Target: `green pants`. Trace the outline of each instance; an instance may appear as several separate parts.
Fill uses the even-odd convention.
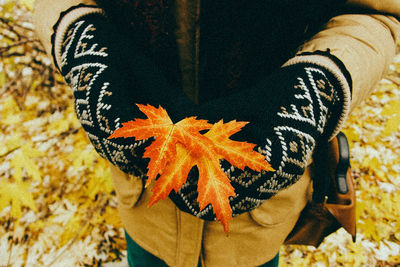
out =
[[[168,266],[164,261],[158,258],[145,250],[132,240],[132,238],[125,231],[125,235],[127,243],[127,255],[128,263],[130,267],[149,267],[147,266],[156,267],[163,267]],[[279,252],[275,258],[259,267],[277,267],[279,263]],[[199,262],[198,267],[202,266],[201,265],[199,260]]]

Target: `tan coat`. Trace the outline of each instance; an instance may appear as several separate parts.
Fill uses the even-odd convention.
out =
[[[301,211],[306,204],[311,194],[310,172],[309,167],[298,182],[275,196],[253,211],[239,215],[231,221],[229,236],[226,236],[220,223],[202,221],[191,215],[182,212],[168,199],[160,202],[150,208],[146,208],[152,191],[148,189],[142,192],[142,182],[137,178],[125,174],[115,167],[111,167],[115,187],[119,202],[119,210],[122,221],[129,235],[142,247],[172,266],[197,266],[199,256],[204,266],[254,266],[263,264],[275,256],[286,237],[294,226]],[[400,23],[393,17],[381,15],[352,15],[339,15],[331,19],[326,27],[300,48],[299,53],[330,49],[332,53],[342,61],[350,72],[353,82],[353,95],[351,105],[351,110],[365,99],[386,71],[394,55],[397,41],[400,33]],[[36,0],[34,19],[37,32],[47,51],[51,51],[50,37],[52,33],[52,28],[61,12],[78,3],[94,4],[92,0]],[[400,3],[396,0],[349,0],[350,4],[358,5],[393,14],[400,18]]]

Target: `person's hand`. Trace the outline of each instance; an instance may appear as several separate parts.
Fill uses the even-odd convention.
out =
[[[243,171],[232,166],[227,162],[221,162],[235,189],[236,197],[231,199],[230,203],[233,211],[233,216],[255,208],[280,191],[295,183],[304,173],[315,147],[321,142],[326,142],[337,133],[347,114],[349,107],[351,78],[338,60],[327,53],[315,53],[317,54],[299,56],[291,60],[287,66],[278,70],[264,79],[253,87],[236,94],[213,100],[196,107],[199,118],[206,119],[215,122],[222,118],[226,121],[237,120],[250,122],[243,130],[232,138],[239,141],[246,141],[257,144],[256,150],[265,155],[267,160],[276,171],[259,173],[249,170]],[[210,206],[200,212],[196,200],[196,175],[194,171],[191,177],[178,193],[173,193],[169,196],[181,209],[202,218],[212,220],[214,216]]]
[[[75,111],[90,140],[98,153],[125,172],[141,177],[146,173],[147,160],[142,157],[145,147],[151,142],[119,139],[109,140],[108,137],[125,122],[143,116],[135,104],[139,103],[156,105],[160,105],[172,111],[183,105],[186,107],[194,105],[180,90],[169,85],[152,62],[137,49],[135,44],[124,32],[119,30],[100,13],[90,13],[71,23],[65,30],[65,35],[56,34],[54,48],[59,68],[67,83],[71,86],[75,100]],[[177,111],[172,113],[176,120],[183,118],[183,114]]]
[[[319,142],[326,142],[338,129],[337,125],[345,118],[350,98],[350,78],[339,61],[327,53],[299,56],[291,60],[288,65],[267,76],[251,88],[244,88],[239,92],[196,105],[191,102],[178,87],[171,86],[152,62],[138,50],[130,38],[120,33],[101,14],[90,14],[71,24],[62,40],[57,43],[61,46],[61,59],[60,69],[66,80],[73,89],[77,115],[98,153],[125,172],[135,174],[144,179],[148,162],[142,157],[145,147],[151,143],[122,138],[107,140],[112,132],[121,127],[120,123],[143,117],[135,104],[149,104],[165,108],[174,122],[189,116],[196,116],[214,123],[222,119],[226,122],[232,120],[245,121],[250,122],[241,132],[233,136],[233,140],[250,142],[257,144],[256,149],[265,155],[275,172],[257,173],[248,170],[242,171],[231,166],[226,162],[221,162],[235,190],[236,196],[230,202],[234,215],[254,209],[278,192],[293,184],[302,176],[314,149]],[[194,168],[185,186],[176,193],[171,193],[170,198],[182,210],[204,219],[213,220],[214,215],[210,206],[200,212],[196,201],[197,173]]]

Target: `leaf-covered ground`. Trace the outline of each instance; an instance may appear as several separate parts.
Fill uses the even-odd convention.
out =
[[[54,69],[33,32],[29,9],[33,1],[0,0],[0,266],[90,266],[119,261],[124,257],[125,244],[122,227],[116,212],[116,201],[107,163],[96,154],[75,117],[71,92]],[[352,244],[350,236],[342,230],[328,237],[319,248],[300,246],[284,246],[281,251],[281,266],[395,266],[400,264],[400,98],[400,56],[396,56],[388,74],[370,98],[353,113],[347,124],[345,131],[351,143],[352,168],[357,190],[357,242]]]

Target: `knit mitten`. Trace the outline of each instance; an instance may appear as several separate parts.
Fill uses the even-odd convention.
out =
[[[259,152],[265,155],[267,160],[276,171],[258,173],[247,169],[243,171],[232,166],[226,161],[221,162],[235,190],[236,196],[229,201],[235,215],[254,209],[281,190],[295,183],[302,175],[318,142],[325,142],[335,135],[346,116],[350,99],[350,77],[341,62],[327,52],[298,56],[289,61],[285,66],[253,86],[237,93],[196,105],[192,103],[179,88],[169,85],[151,61],[142,55],[130,38],[120,33],[98,12],[90,12],[68,24],[63,31],[56,34],[55,43],[55,56],[60,69],[66,80],[73,88],[77,115],[94,146],[101,155],[127,173],[133,173],[145,179],[147,160],[142,158],[145,147],[150,144],[151,140],[143,142],[120,138],[110,140],[106,138],[124,122],[144,116],[134,104],[148,104],[165,107],[174,123],[185,117],[196,115],[211,122],[236,120],[250,122],[243,130],[231,138],[235,140],[255,143]],[[210,220],[215,219],[211,205],[200,211],[197,202],[197,172],[194,168],[190,173],[187,182],[177,193],[173,192],[169,196],[179,208],[200,218]],[[64,16],[69,16],[78,11],[74,10]]]
[[[180,99],[184,99],[186,105],[193,105],[177,88],[169,88],[166,81],[154,65],[149,62],[148,58],[139,53],[133,41],[106,19],[99,8],[84,6],[79,6],[65,12],[60,21],[54,39],[54,55],[56,63],[65,79],[72,89],[75,100],[75,111],[90,140],[98,153],[125,172],[141,177],[146,173],[147,159],[142,158],[146,146],[150,144],[151,140],[136,142],[132,139],[107,139],[115,130],[121,127],[123,122],[144,116],[135,104],[144,103],[156,106],[161,105],[168,110],[174,110]],[[176,120],[182,119],[183,114],[179,117],[172,117]]]
[[[287,62],[285,66],[264,79],[255,86],[239,93],[210,101],[201,105],[197,112],[200,118],[205,118],[213,122],[221,118],[225,121],[237,120],[250,122],[243,130],[231,138],[257,144],[256,150],[265,155],[267,160],[276,171],[272,172],[255,172],[249,169],[243,171],[230,165],[227,161],[220,162],[235,189],[236,197],[230,200],[233,216],[248,211],[257,207],[277,193],[298,181],[303,174],[310,161],[314,149],[320,143],[325,143],[337,134],[347,115],[351,95],[350,88],[351,78],[340,61],[327,52],[320,52],[312,54],[298,56]],[[195,192],[197,187],[197,178],[194,174],[178,193],[171,193],[170,198],[183,210],[205,219],[214,219],[211,205],[200,211],[196,202],[197,194],[190,192]]]

